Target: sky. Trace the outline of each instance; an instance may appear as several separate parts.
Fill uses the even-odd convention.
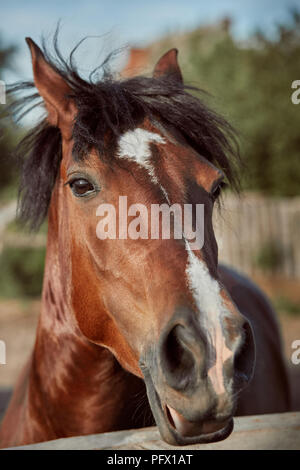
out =
[[[106,54],[115,48],[128,45],[143,46],[169,32],[182,32],[204,24],[216,22],[226,16],[230,16],[233,21],[233,34],[238,39],[245,39],[259,27],[272,37],[276,28],[276,23],[288,22],[290,9],[300,3],[298,0],[134,0],[0,0],[0,33],[6,44],[16,44],[18,48],[13,71],[8,72],[4,78],[8,83],[17,79],[30,79],[32,75],[29,52],[23,38],[30,36],[39,44],[41,36],[51,37],[60,19],[61,25],[60,42],[66,55],[78,41],[87,35],[102,36],[97,39],[88,39],[80,49],[78,59],[83,71],[93,69]]]

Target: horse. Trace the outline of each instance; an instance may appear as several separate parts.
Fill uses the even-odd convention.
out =
[[[136,428],[156,424],[163,440],[172,445],[186,445],[218,441],[227,438],[233,430],[234,416],[288,411],[291,405],[288,378],[282,352],[280,335],[274,311],[260,289],[241,273],[218,263],[218,249],[213,229],[212,214],[225,184],[238,188],[238,150],[234,130],[226,120],[210,108],[183,80],[176,49],[169,50],[158,61],[151,76],[116,77],[109,71],[106,60],[102,65],[102,76],[86,80],[80,76],[72,58],[64,59],[55,40],[55,54],[50,54],[44,44],[41,49],[31,38],[26,38],[31,53],[34,81],[17,85],[12,91],[37,89],[33,94],[17,102],[16,109],[39,100],[45,111],[45,116],[25,137],[18,149],[23,158],[19,202],[19,217],[35,229],[48,217],[47,245],[40,314],[33,351],[17,382],[0,430],[1,447],[17,446],[65,437]],[[147,208],[154,204],[202,205],[204,212],[204,244],[193,250],[187,238],[119,237],[115,239],[97,237],[97,208],[102,204],[112,204],[118,213],[119,196],[126,196],[129,204],[142,204]]]

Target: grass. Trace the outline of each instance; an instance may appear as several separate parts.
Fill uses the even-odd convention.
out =
[[[18,193],[18,186],[16,182],[15,184],[13,184],[4,188],[0,193],[0,207],[5,205],[12,201],[17,199]]]
[[[273,304],[276,310],[291,315],[296,316],[300,315],[300,303],[298,302],[293,301],[287,297],[283,295],[282,295],[275,297],[273,300]]]

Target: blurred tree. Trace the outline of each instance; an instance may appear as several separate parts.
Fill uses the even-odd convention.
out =
[[[230,121],[240,133],[241,153],[245,160],[246,166],[242,180],[244,188],[259,190],[273,195],[292,196],[300,194],[300,105],[293,104],[291,100],[292,89],[291,85],[294,80],[300,80],[300,14],[293,11],[291,24],[285,26],[279,25],[276,39],[269,39],[263,32],[257,32],[246,44],[240,45],[233,40],[229,28],[222,30],[222,34],[209,41],[203,29],[199,29],[190,34],[188,47],[185,52],[188,56],[184,73],[186,82],[198,85],[219,99],[214,104]]]
[[[269,39],[263,32],[258,32],[247,41],[240,44],[233,39],[230,28],[232,22],[227,18],[218,25],[201,27],[182,36],[167,37],[151,46],[156,61],[160,53],[176,45],[180,51],[180,57],[186,82],[197,85],[211,93],[215,98],[214,105],[235,127],[239,131],[241,146],[241,153],[246,165],[242,180],[243,188],[258,190],[271,195],[290,196],[300,195],[300,105],[292,104],[291,97],[293,90],[290,86],[294,80],[300,80],[300,12],[293,11],[289,25],[278,25],[276,38]],[[11,123],[4,124],[0,121],[0,155],[1,161],[0,184],[0,194],[15,181],[16,170],[9,152],[19,130]],[[0,80],[4,69],[12,66],[15,47],[4,47],[0,36]]]
[[[13,147],[16,136],[19,131],[17,127],[8,119],[0,119],[0,163],[1,167],[0,174],[0,198],[7,194],[8,189],[15,185],[17,172],[16,169],[16,163],[11,154],[11,150]],[[13,68],[14,55],[16,51],[15,46],[4,46],[3,40],[0,34],[0,80],[3,80],[3,73],[5,69]],[[4,105],[0,103],[0,114],[4,109]]]
[[[3,297],[9,297],[13,298],[20,297],[32,297],[41,295],[43,277],[45,253],[45,248],[41,248],[37,247],[33,248],[27,247],[13,247],[5,246],[0,255],[0,263],[1,267],[0,274],[0,299]]]

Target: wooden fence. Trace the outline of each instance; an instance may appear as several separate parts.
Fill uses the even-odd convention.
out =
[[[207,444],[198,444],[180,447],[175,447],[167,444],[161,440],[158,430],[154,427],[135,430],[122,431],[84,436],[65,438],[32,445],[10,448],[16,450],[125,450],[179,450],[183,452],[186,450],[202,451],[207,450],[300,450],[300,413],[292,412],[288,413],[238,417],[234,419],[235,424],[233,433],[229,437],[223,441]]]
[[[278,275],[288,278],[300,279],[300,198],[269,198],[249,193],[239,197],[229,194],[225,196],[220,210],[215,210],[214,221],[215,232],[219,248],[219,260],[231,265],[247,274],[253,275]]]

